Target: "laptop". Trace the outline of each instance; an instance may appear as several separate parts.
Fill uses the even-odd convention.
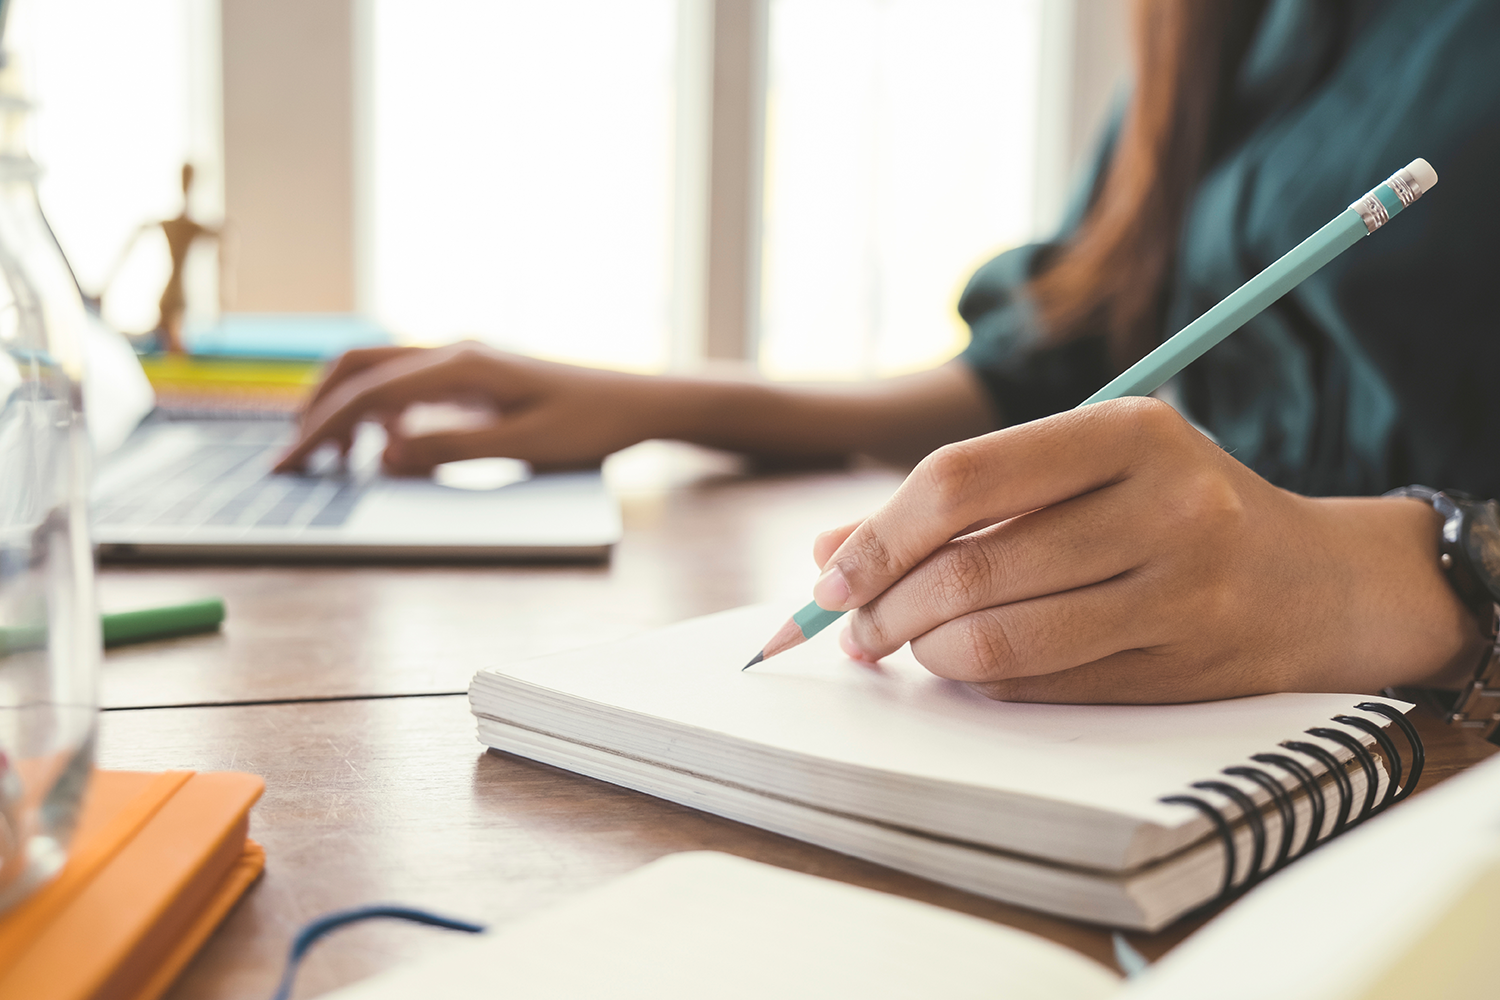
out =
[[[373,425],[361,427],[347,461],[330,454],[318,455],[303,475],[273,474],[270,466],[295,436],[295,422],[286,414],[184,412],[158,407],[133,352],[115,332],[95,323],[86,337],[86,405],[98,458],[91,495],[93,537],[101,559],[475,561],[545,560],[596,561],[605,559],[622,532],[619,509],[597,470],[532,475],[523,463],[505,459],[482,459],[440,467],[432,479],[387,477],[379,470],[384,431]]]

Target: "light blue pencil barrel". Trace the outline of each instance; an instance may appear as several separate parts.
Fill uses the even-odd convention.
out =
[[[811,638],[845,613],[841,611],[833,611],[822,609],[816,602],[812,602],[792,616],[805,638]]]
[[[1084,401],[1080,406],[1127,396],[1149,394],[1366,235],[1371,234],[1437,184],[1437,173],[1425,159],[1418,158],[1353,204],[1349,208]],[[792,617],[806,639],[812,637],[845,614],[841,611],[826,611],[812,601]]]
[[[1438,176],[1425,159],[1418,158],[1273,263],[1079,405],[1128,396],[1148,395],[1366,235],[1370,234],[1434,186]]]

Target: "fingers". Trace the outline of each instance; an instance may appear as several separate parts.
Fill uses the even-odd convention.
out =
[[[515,418],[501,417],[493,423],[477,429],[408,436],[393,431],[389,435],[383,458],[384,468],[392,474],[406,476],[422,476],[430,474],[435,466],[448,462],[485,457],[517,458],[540,466],[547,463],[539,461],[534,441],[542,421],[535,414],[524,414]]]
[[[1130,649],[1073,668],[1049,673],[970,685],[988,697],[1004,701],[1075,704],[1164,704],[1229,698],[1274,690],[1265,682],[1242,671],[1184,670],[1162,670],[1167,655],[1155,649]]]
[[[1097,661],[1126,650],[1148,649],[1173,630],[1158,616],[1140,613],[1150,586],[1137,574],[1128,574],[1100,584],[973,612],[942,624],[911,642],[913,654],[927,669],[940,676],[975,684],[999,684],[1018,678],[1054,674]]]
[[[465,351],[430,350],[417,353],[397,354],[347,377],[327,392],[304,416],[298,439],[277,462],[275,471],[287,471],[299,468],[310,453],[325,441],[334,440],[343,445],[351,439],[355,426],[371,413],[400,411],[413,402],[450,399],[476,386],[477,374]]]
[[[341,354],[324,373],[320,382],[303,405],[303,413],[311,409],[330,392],[347,379],[384,362],[422,350],[414,347],[391,346],[375,348],[354,349]]]
[[[813,554],[815,562],[820,569],[825,567],[834,553],[862,522],[861,520],[822,532],[814,539]]]
[[[862,519],[842,526],[822,532],[815,539],[813,552],[815,563],[820,569],[824,568],[834,553],[863,521]],[[997,523],[1000,519],[988,518],[966,526],[958,532],[956,536],[965,535]]]
[[[883,507],[865,521],[839,546],[813,590],[818,605],[830,610],[849,610],[869,602],[968,525],[991,519],[1006,519],[1092,491],[1119,479],[1143,456],[1181,442],[1186,423],[1167,405],[1148,398],[1131,398],[1097,404],[943,447],[924,460]]]
[[[1142,489],[1125,482],[961,536],[943,546],[851,617],[844,650],[857,658],[875,661],[948,621],[985,609],[1072,590],[1105,581],[1142,566],[1157,549],[1157,522],[1144,515],[1152,500]],[[1121,531],[1120,524],[1132,524],[1135,530]]]
[[[814,560],[819,569],[824,568],[834,553],[863,521],[863,519],[822,532],[814,540]],[[997,523],[998,519],[988,518],[966,526],[956,534],[960,535],[967,534]]]

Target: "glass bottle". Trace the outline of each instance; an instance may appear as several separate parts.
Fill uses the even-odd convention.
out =
[[[14,905],[63,867],[92,765],[97,709],[97,676],[101,646],[87,514],[90,449],[82,409],[82,329],[86,318],[76,284],[40,212],[36,192],[38,170],[27,150],[27,118],[31,108],[15,85],[18,76],[13,67],[0,68],[0,912]]]

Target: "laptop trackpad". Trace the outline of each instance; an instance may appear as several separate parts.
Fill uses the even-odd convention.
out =
[[[415,544],[491,544],[554,546],[609,544],[620,535],[619,514],[598,470],[540,475],[496,489],[481,490],[448,488],[429,480],[385,478],[374,483],[343,527],[346,536],[377,536],[385,540],[403,539]]]

